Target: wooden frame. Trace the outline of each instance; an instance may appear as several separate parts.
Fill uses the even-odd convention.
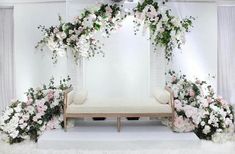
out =
[[[171,106],[172,110],[172,113],[67,113],[68,97],[68,93],[72,91],[73,89],[74,88],[70,88],[64,91],[64,117],[63,115],[64,121],[64,130],[66,133],[67,129],[67,122],[68,118],[84,118],[101,117],[110,117],[117,118],[117,131],[120,132],[121,128],[121,118],[128,117],[168,117],[172,119],[172,130],[174,127],[174,122],[175,118],[174,109],[174,102],[173,104],[174,98],[173,93],[171,89],[167,87],[165,88],[170,94],[170,98],[169,102]]]

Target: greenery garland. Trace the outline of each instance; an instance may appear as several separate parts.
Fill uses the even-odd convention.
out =
[[[94,37],[97,32],[101,32],[105,37],[109,37],[112,31],[114,31],[121,27],[121,23],[126,16],[132,14],[132,13],[124,11],[121,6],[116,4],[112,5],[106,4],[101,4],[101,5],[92,10],[85,9],[81,15],[76,17],[73,22],[63,22],[60,16],[59,18],[60,24],[57,26],[52,26],[48,28],[44,26],[37,27],[44,33],[44,37],[37,44],[36,48],[41,48],[41,51],[45,45],[52,51],[52,58],[54,63],[56,63],[58,55],[63,56],[70,49],[74,58],[75,62],[78,63],[78,60],[83,57],[88,58],[94,57],[97,54],[101,54],[104,56],[102,49],[103,44]],[[181,20],[171,14],[171,10],[165,8],[165,4],[160,4],[151,0],[144,0],[143,2],[138,4],[133,10],[135,19],[134,21],[136,24],[135,29],[135,33],[139,31],[139,27],[144,23],[144,27],[150,29],[151,33],[152,44],[155,48],[156,51],[158,46],[163,47],[165,51],[165,56],[168,61],[170,61],[173,54],[173,51],[176,47],[180,48],[185,42],[185,33],[190,31],[189,30],[192,26],[192,21],[194,18],[192,17]]]
[[[121,9],[118,5],[114,4],[115,5],[102,4],[98,9],[94,11],[85,9],[81,16],[77,16],[73,22],[64,23],[60,16],[59,18],[60,24],[57,26],[52,26],[46,29],[45,26],[41,26],[37,27],[44,33],[43,39],[39,41],[36,47],[42,50],[45,45],[54,52],[52,58],[56,64],[58,55],[64,55],[68,49],[71,49],[76,64],[80,58],[84,57],[88,58],[93,57],[97,54],[105,54],[102,50],[102,45],[99,40],[97,40],[94,36],[96,32],[101,31],[107,37],[109,37],[111,31],[113,31],[119,27],[120,23],[123,19],[124,15],[122,14]]]

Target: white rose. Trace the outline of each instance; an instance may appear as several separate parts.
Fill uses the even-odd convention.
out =
[[[22,109],[21,104],[18,104],[17,107],[14,108],[15,112],[21,112]]]
[[[200,126],[205,126],[205,122],[203,121],[202,120],[200,124],[202,125]]]
[[[27,123],[24,123],[20,125],[20,128],[23,129],[26,127],[27,127]]]
[[[37,123],[41,125],[42,124],[42,120],[38,120],[38,122]]]
[[[35,109],[33,106],[28,106],[27,108],[26,106],[26,111],[28,111],[28,113],[32,115],[33,113],[34,115]]]
[[[66,38],[67,37],[66,33],[62,32],[58,32],[56,35],[56,37],[60,40],[62,40]]]
[[[16,138],[18,136],[19,132],[20,131],[16,130],[14,131],[10,134],[9,134],[12,138]]]
[[[206,125],[205,126],[203,130],[203,133],[206,134],[208,134],[209,133],[211,129],[210,126]]]
[[[15,111],[11,108],[7,108],[5,113],[6,115],[10,115]]]

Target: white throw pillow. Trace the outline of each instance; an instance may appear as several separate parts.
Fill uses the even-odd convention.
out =
[[[81,90],[77,90],[73,92],[72,100],[72,104],[79,105],[83,104],[84,103],[86,99],[88,94],[87,90],[83,89],[79,89]]]
[[[170,98],[170,94],[167,90],[159,88],[155,88],[153,92],[153,95],[156,100],[160,103],[162,104],[166,104],[169,103]]]

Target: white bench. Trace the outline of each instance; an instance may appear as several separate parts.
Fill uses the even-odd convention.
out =
[[[65,132],[67,129],[67,122],[68,118],[76,118],[99,117],[112,117],[117,118],[117,128],[118,132],[120,132],[121,126],[121,118],[126,117],[168,117],[172,119],[172,123],[174,120],[174,111],[173,96],[170,90],[166,89],[171,93],[169,100],[169,104],[162,104],[156,101],[156,99],[152,98],[145,99],[139,100],[133,100],[117,98],[106,98],[102,99],[88,98],[87,99],[84,104],[78,105],[71,104],[68,102],[72,99],[69,97],[71,97],[70,93],[73,89],[69,89],[65,91],[64,96],[65,96],[64,101],[64,126]]]

